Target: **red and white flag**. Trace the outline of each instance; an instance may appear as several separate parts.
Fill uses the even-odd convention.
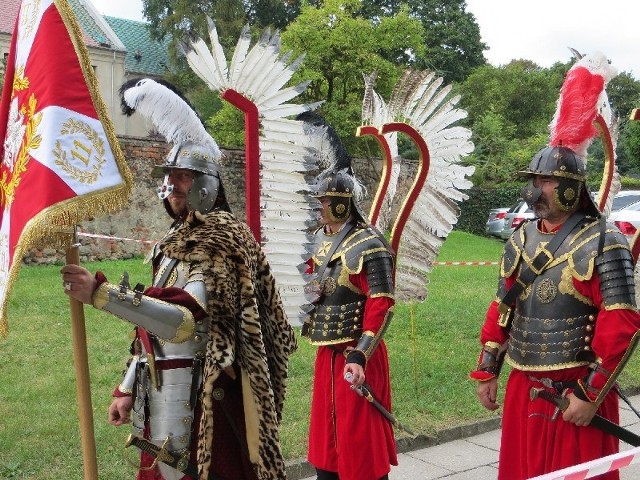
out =
[[[81,31],[67,0],[23,0],[16,20],[0,104],[0,337],[6,336],[8,330],[6,315],[9,294],[18,274],[23,255],[34,246],[69,247],[73,238],[72,226],[89,217],[118,210],[127,202],[131,185],[131,177],[100,94]]]

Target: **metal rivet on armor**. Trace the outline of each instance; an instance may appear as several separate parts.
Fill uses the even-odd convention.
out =
[[[583,347],[583,350],[586,351],[590,351],[591,349],[591,347],[587,345]]]
[[[548,346],[543,344],[542,346],[541,344],[541,347],[542,351],[546,351],[548,347]]]
[[[360,309],[356,309],[355,312],[357,314],[361,313],[360,312]]]
[[[327,312],[331,312],[332,311],[332,307],[327,307]]]
[[[591,342],[591,338],[590,336],[586,336],[584,339],[585,343],[589,344]]]
[[[326,330],[329,328],[328,324],[324,323],[326,324],[323,324],[323,329]]]
[[[342,305],[341,308],[342,311],[346,311],[346,305]]]
[[[329,316],[331,315],[325,315],[325,320],[328,321],[329,321],[331,317]]]
[[[564,349],[568,349],[570,346],[570,342],[563,342],[563,344],[562,344]]]
[[[346,318],[345,314],[340,314],[339,317],[342,321],[344,319]]]
[[[179,437],[179,441],[182,443],[187,443],[188,441],[188,437],[186,435],[182,435]]]
[[[196,343],[200,343],[202,341],[202,337],[200,335],[196,335],[194,336],[194,340]]]
[[[187,410],[191,410],[191,405],[189,401],[188,401],[184,403],[184,406]]]
[[[589,332],[589,333],[593,331],[593,326],[591,325],[587,325],[585,328],[586,331]]]
[[[342,328],[344,324],[342,323],[344,322],[338,322],[337,326],[340,328]]]
[[[336,333],[339,335],[342,335],[342,329],[338,329]]]
[[[323,331],[322,335],[325,337],[328,336],[328,332],[327,331]]]
[[[213,390],[212,394],[214,399],[218,401],[221,401],[224,397],[224,390],[221,388],[217,388]]]
[[[183,419],[182,420],[185,425],[187,425],[191,424],[192,420],[191,417],[183,417]]]
[[[593,322],[594,320],[595,322],[596,317],[595,315],[589,315],[588,320]]]

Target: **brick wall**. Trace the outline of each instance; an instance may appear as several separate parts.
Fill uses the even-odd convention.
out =
[[[99,260],[131,258],[136,255],[146,255],[151,249],[154,242],[162,237],[171,220],[155,192],[160,180],[151,178],[150,173],[153,166],[163,162],[170,149],[164,141],[151,138],[127,137],[118,137],[133,178],[132,192],[129,208],[109,216],[101,216],[78,225],[81,263]],[[233,212],[239,219],[245,219],[244,198],[245,192],[244,151],[234,150],[223,150],[222,175],[227,197]],[[371,198],[375,193],[370,186],[377,185],[378,177],[379,161],[355,159],[354,166],[359,178],[368,189]],[[24,262],[30,264],[47,264],[64,262],[65,252],[52,249],[34,249],[24,257]],[[363,205],[364,211],[368,212],[370,198]],[[108,238],[96,238],[95,236],[103,236]],[[118,238],[135,240],[118,240]],[[94,236],[83,236],[83,233]]]

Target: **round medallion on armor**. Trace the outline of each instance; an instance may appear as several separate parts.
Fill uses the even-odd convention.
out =
[[[558,290],[553,280],[547,278],[540,282],[536,289],[536,295],[538,299],[541,303],[546,304],[551,303],[555,298],[557,294]]]
[[[576,197],[576,193],[574,189],[572,188],[567,188],[564,193],[565,198],[570,201],[574,199]]]
[[[342,203],[336,205],[336,211],[339,215],[343,215],[346,210],[346,205]]]
[[[329,278],[326,278],[323,284],[323,293],[327,296],[329,296],[336,292],[337,287],[337,284],[335,279],[331,277],[327,277]]]

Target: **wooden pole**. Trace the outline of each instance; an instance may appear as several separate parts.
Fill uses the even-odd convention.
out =
[[[82,302],[70,297],[71,324],[74,350],[74,360],[76,380],[76,389],[81,438],[83,458],[84,480],[98,480],[98,475],[92,406],[91,399],[89,367],[87,348],[84,311]],[[79,247],[76,243],[70,247],[66,253],[67,264],[79,265]]]

